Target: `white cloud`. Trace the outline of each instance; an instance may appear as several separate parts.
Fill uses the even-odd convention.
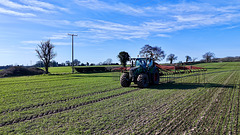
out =
[[[40,44],[41,42],[42,41],[35,40],[32,40],[28,41],[23,41],[20,43],[27,44]]]
[[[180,22],[196,22],[205,20],[209,19],[213,17],[212,15],[206,15],[197,14],[193,15],[185,15],[184,16],[182,15],[173,16],[176,17],[177,21]]]
[[[22,3],[19,3],[8,0],[0,0],[0,5],[2,5],[6,7],[11,9],[12,10],[16,10],[12,12],[17,12],[18,10],[21,11],[30,11],[30,10],[32,11],[48,13],[56,13],[58,9],[59,10],[68,12],[68,9],[66,8],[64,8],[57,6],[54,5],[46,2],[42,2],[37,0],[20,0]],[[22,4],[23,3],[27,4],[26,5]]]
[[[193,24],[197,27],[203,26],[218,25],[226,24],[230,22],[233,22],[236,18],[240,18],[240,14],[234,14],[224,13],[226,14],[214,15],[213,14],[207,15],[198,15],[200,14],[192,15],[181,15],[175,16],[178,23],[181,24]]]
[[[101,39],[127,39],[142,38],[146,38],[150,36],[166,37],[170,37],[169,33],[176,31],[187,29],[198,28],[210,26],[215,25],[223,25],[238,19],[240,19],[240,13],[233,13],[235,14],[230,13],[214,14],[215,13],[203,14],[198,13],[196,14],[192,13],[190,14],[179,14],[168,16],[165,17],[168,19],[162,20],[162,19],[143,22],[137,25],[125,25],[101,20],[87,21],[79,21],[75,22],[76,26],[77,26],[84,29],[88,29],[89,30],[84,33],[87,33],[88,37],[90,34],[92,38]]]
[[[79,21],[75,22],[76,26],[86,29],[87,28],[88,30],[84,32],[86,34],[78,34],[81,35],[86,35],[87,33],[87,36],[91,35],[91,38],[104,39],[124,39],[141,38],[145,38],[149,36],[149,32],[144,30],[141,26],[138,26],[126,25],[110,22],[105,21],[101,20],[96,20],[94,21]]]
[[[24,17],[33,17],[37,15],[30,13],[29,13],[15,12],[17,11],[8,10],[0,7],[0,13],[11,15],[19,16]]]
[[[34,40],[31,40],[27,41],[23,41],[20,43],[24,44],[35,45],[41,44],[42,41]],[[58,42],[52,41],[50,42],[54,45],[61,45],[59,46],[67,45],[71,45],[71,42]],[[33,48],[33,50],[37,48],[27,47],[19,47],[22,49],[26,49],[30,50],[28,49],[32,50]]]
[[[64,39],[69,37],[68,34],[69,33],[58,33],[60,34],[56,34],[49,37],[45,37],[48,39]]]
[[[240,25],[233,25],[235,26],[231,26],[224,28],[223,29],[223,30],[227,29],[231,29],[238,28],[240,27]]]
[[[45,25],[55,27],[60,27],[64,25],[69,25],[72,23],[70,21],[66,20],[55,20],[47,19],[33,18],[20,18],[20,20],[22,20],[36,23]]]
[[[54,27],[71,27],[78,30],[76,33],[80,34],[82,40],[100,40],[123,39],[127,39],[125,40],[140,38],[146,38],[151,36],[164,37],[171,37],[170,33],[176,31],[187,29],[198,28],[206,27],[214,25],[224,25],[230,23],[234,21],[239,22],[240,16],[239,9],[240,11],[240,5],[213,6],[207,3],[187,3],[187,2],[176,4],[155,5],[151,7],[132,7],[123,3],[111,4],[98,0],[74,0],[79,5],[94,10],[106,10],[122,12],[129,12],[126,14],[131,14],[133,13],[141,15],[143,14],[149,16],[146,18],[137,19],[133,24],[126,22],[125,24],[117,23],[118,19],[114,22],[102,20],[86,19],[78,21],[60,20],[41,19],[35,18],[22,18],[21,20],[31,21],[37,23]],[[33,1],[21,0],[22,1],[29,4],[34,6],[38,4],[40,8],[41,7],[52,9],[57,8],[54,5],[34,0]],[[53,35],[47,39],[64,39],[68,37],[67,33],[61,33]]]
[[[125,4],[121,3],[113,4],[109,4],[102,1],[96,0],[75,0],[75,1],[79,6],[87,8],[94,10],[102,10],[115,11],[122,12],[128,14],[134,15],[139,14],[143,14],[144,12],[144,10],[140,8],[135,8]]]
[[[168,37],[168,38],[172,36],[165,34],[158,34],[155,36],[160,37]]]
[[[76,26],[81,27],[89,28],[94,29],[108,30],[113,31],[125,31],[127,29],[131,30],[135,30],[139,28],[137,26],[135,27],[136,26],[125,25],[117,23],[110,22],[102,20],[96,20],[94,21],[79,21],[75,22]]]
[[[29,6],[20,4],[7,0],[0,0],[0,4],[10,8],[17,9],[27,9],[37,11],[45,12],[49,12],[49,10],[46,10],[42,8],[33,6]]]
[[[69,45],[70,47],[71,43],[72,42],[52,42],[53,45],[62,46],[68,46]]]
[[[49,3],[36,0],[19,0],[22,2],[29,5],[36,7],[40,7],[53,10],[54,9],[56,9],[64,11],[68,11],[68,9],[66,8],[60,7]]]

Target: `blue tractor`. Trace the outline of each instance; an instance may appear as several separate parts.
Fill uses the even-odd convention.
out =
[[[130,70],[123,73],[120,78],[120,82],[122,87],[129,87],[131,83],[132,82],[133,82],[139,86],[137,87],[143,88],[147,87],[150,85],[155,84],[159,84],[159,68],[155,66],[155,64],[153,58],[132,58],[131,61],[131,66]]]

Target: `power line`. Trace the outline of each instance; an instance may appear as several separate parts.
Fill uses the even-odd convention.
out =
[[[73,47],[74,41],[73,42],[74,38],[73,37],[75,36],[79,36],[76,34],[69,34],[67,35],[72,36],[72,69],[72,73],[74,73],[74,66],[73,62],[74,58],[74,45]]]

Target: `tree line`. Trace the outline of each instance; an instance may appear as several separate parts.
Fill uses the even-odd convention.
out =
[[[86,62],[87,63],[81,63],[78,59],[74,59],[73,64],[75,66],[89,66],[104,65],[119,65],[119,63],[114,63],[110,62],[110,60],[107,61],[106,59],[106,61],[97,63],[98,64]],[[73,63],[69,61],[69,60],[65,62],[60,63],[55,61],[56,60],[51,60],[53,61],[50,61],[49,67],[56,67],[67,66],[71,66],[72,64]],[[35,67],[44,67],[44,62],[42,61],[37,61],[36,64],[32,65]],[[111,60],[112,62],[112,59]]]
[[[163,60],[166,56],[166,55],[162,49],[160,48],[162,47],[153,46],[155,47],[148,45],[144,45],[146,46],[142,47],[140,52],[139,53],[140,56],[143,57],[148,57],[152,56],[155,61],[159,61]],[[117,57],[123,66],[126,67],[127,62],[130,60],[130,56],[127,52],[123,51],[119,53]],[[212,59],[215,58],[215,54],[211,52],[208,52],[204,54],[203,57],[206,63],[207,62],[212,62]],[[166,60],[170,62],[170,64],[174,64],[172,63],[177,60],[178,57],[174,54],[172,53],[168,55],[167,56]],[[198,59],[194,57],[193,58],[188,55],[186,55],[185,58],[186,58],[185,63],[194,62]],[[180,63],[182,63],[181,60]],[[203,61],[202,59],[201,61]]]
[[[35,50],[39,59],[41,59],[35,65],[35,66],[40,67],[45,67],[45,71],[47,75],[49,73],[48,68],[51,66],[55,67],[60,66],[69,66],[73,64],[73,66],[94,66],[95,64],[93,63],[89,64],[89,62],[86,62],[86,64],[82,63],[77,59],[73,59],[75,60],[73,62],[67,61],[64,63],[59,64],[59,63],[53,60],[53,59],[57,54],[53,52],[54,46],[50,41],[50,40],[45,41],[47,42],[41,42],[40,45],[37,45],[37,49]],[[118,63],[112,63],[112,59],[110,58],[109,57],[106,61],[98,63],[100,64],[98,65],[118,65]]]
[[[54,46],[54,45],[50,43],[50,40],[49,40],[45,42],[40,42],[42,43],[36,47],[39,47],[35,50],[37,54],[37,55],[41,61],[38,61],[34,66],[43,67],[44,65],[46,73],[48,73],[48,67],[51,66],[69,66],[73,64],[75,66],[93,66],[96,64],[92,63],[90,64],[87,62],[86,64],[82,63],[77,59],[74,60],[73,63],[69,61],[67,61],[64,63],[59,64],[59,63],[53,60],[53,59],[56,55],[57,54],[53,52]],[[143,57],[148,57],[152,56],[155,61],[159,61],[163,60],[166,56],[165,52],[160,48],[162,47],[146,45],[142,47],[140,52],[139,53],[140,56]],[[122,51],[117,55],[117,57],[123,66],[126,67],[127,63],[130,59],[130,54],[129,56],[128,52]],[[212,60],[216,60],[220,61],[220,59],[213,59],[215,58],[215,54],[211,52],[207,52],[202,56],[203,58],[204,59],[199,61],[212,62]],[[174,54],[172,53],[168,55],[167,56],[166,60],[170,62],[170,64],[173,64],[174,61],[176,61],[178,57]],[[112,59],[110,58],[109,57],[106,61],[98,63],[97,65],[118,65],[118,63],[112,63]],[[186,58],[185,63],[191,62],[195,62],[197,58],[193,58],[188,55],[186,55],[185,58]],[[237,59],[229,57],[226,59],[230,60]],[[181,60],[180,63],[182,63]]]

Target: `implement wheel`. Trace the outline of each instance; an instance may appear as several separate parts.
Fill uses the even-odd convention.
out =
[[[131,83],[131,81],[129,79],[129,74],[127,73],[123,73],[120,78],[120,82],[122,87],[129,87]]]
[[[149,82],[148,75],[146,74],[140,74],[137,79],[137,81],[138,87],[143,88],[145,88],[149,86]]]

